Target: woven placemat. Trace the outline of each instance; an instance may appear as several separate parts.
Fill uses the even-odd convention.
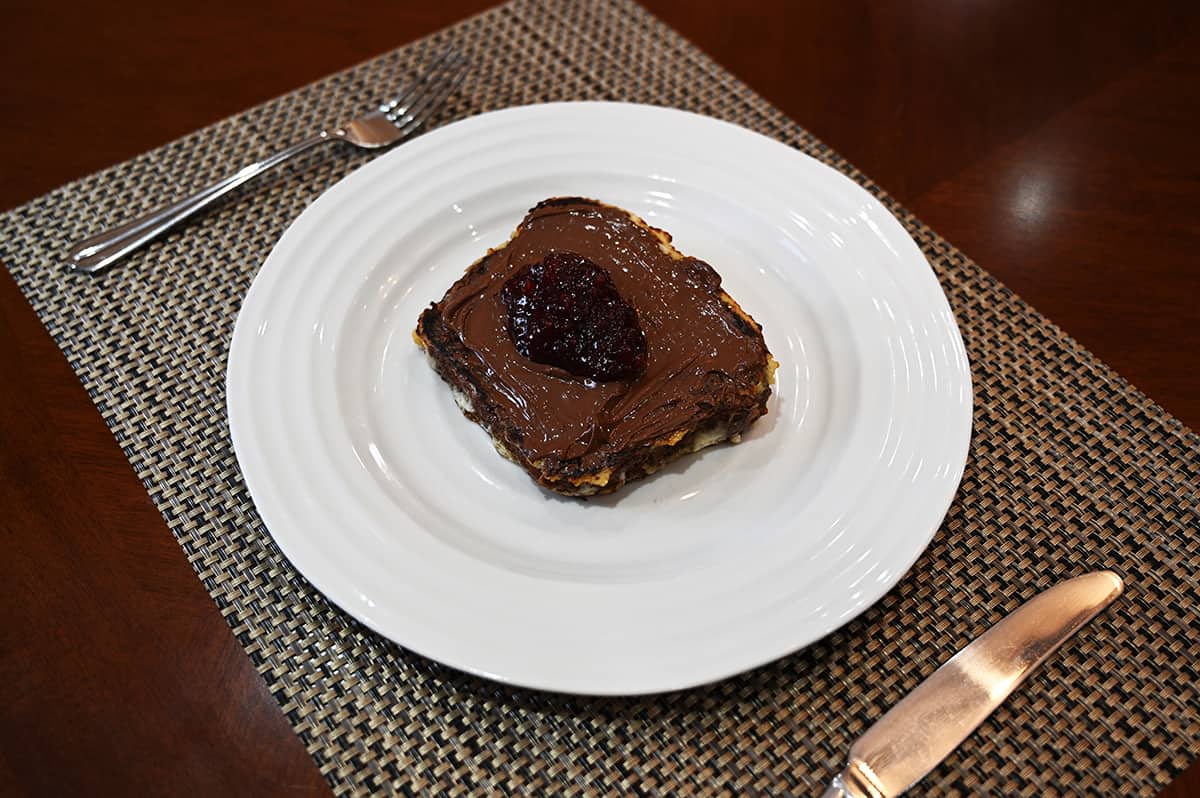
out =
[[[337,794],[774,795],[814,793],[841,765],[851,740],[954,651],[1040,589],[1085,570],[1111,566],[1130,580],[1126,597],[1057,655],[917,790],[932,795],[1152,794],[1200,754],[1198,536],[1200,440],[889,198],[860,173],[639,7],[625,1],[517,0],[58,190],[0,217],[0,254],[90,393],[199,575]],[[223,376],[235,315],[257,269],[278,237],[308,203],[370,156],[343,153],[311,156],[98,279],[64,273],[62,255],[70,242],[270,153],[277,143],[303,137],[319,122],[347,119],[452,41],[479,66],[437,123],[504,106],[565,99],[618,99],[679,107],[732,121],[781,140],[839,169],[872,191],[900,218],[932,262],[962,328],[975,376],[974,438],[961,490],[934,542],[899,586],[858,620],[809,649],[741,677],[682,693],[634,699],[585,699],[511,689],[453,672],[375,636],[323,599],[285,561],[255,513],[235,462],[226,421]]]

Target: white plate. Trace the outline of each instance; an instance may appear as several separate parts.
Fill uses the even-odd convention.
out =
[[[969,441],[972,394],[968,361],[949,305],[918,247],[880,203],[849,179],[789,147],[729,124],[678,111],[626,104],[574,103],[517,108],[486,114],[442,128],[373,161],[323,194],[287,230],[259,272],[238,318],[229,359],[228,402],[234,447],[256,506],[281,549],[310,582],[365,625],[415,651],[468,672],[523,686],[587,694],[636,694],[688,687],[738,673],[803,647],[847,622],[891,589],[930,541],[957,489]],[[519,468],[496,455],[485,432],[465,419],[410,337],[418,314],[490,246],[500,245],[536,201],[561,194],[591,196],[629,209],[672,233],[680,250],[712,263],[733,297],[764,326],[768,346],[782,364],[768,412],[740,445],[714,447],[605,499],[564,500],[539,489]]]

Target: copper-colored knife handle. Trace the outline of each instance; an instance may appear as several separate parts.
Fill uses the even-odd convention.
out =
[[[962,743],[1048,656],[1116,599],[1125,587],[1121,578],[1108,570],[1078,576],[1049,588],[1016,609],[948,661],[898,703],[852,745],[847,766],[832,782],[822,798],[895,798],[918,781]]]

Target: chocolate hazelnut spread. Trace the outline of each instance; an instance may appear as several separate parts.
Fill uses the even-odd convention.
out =
[[[759,329],[722,299],[721,278],[709,265],[695,258],[680,257],[622,210],[581,198],[563,198],[542,202],[530,212],[507,245],[482,258],[421,318],[421,329],[432,329],[438,320],[460,340],[473,367],[442,375],[454,384],[486,380],[491,426],[502,425],[508,442],[524,462],[576,460],[582,472],[603,468],[614,453],[653,443],[686,430],[694,430],[718,408],[744,406],[747,394],[761,394],[758,410],[748,417],[742,412],[739,430],[762,411],[764,366],[770,359]],[[576,253],[607,272],[620,296],[634,308],[646,339],[646,366],[637,378],[602,382],[578,377],[561,368],[533,361],[516,350],[501,293],[507,281],[520,270],[554,252]]]

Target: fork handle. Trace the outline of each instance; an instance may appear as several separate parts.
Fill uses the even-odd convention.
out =
[[[260,161],[254,163],[188,197],[87,238],[74,245],[68,254],[68,265],[72,270],[92,274],[98,273],[129,253],[158,237],[256,176],[319,144],[338,139],[337,131],[322,131],[316,135],[296,143]]]

